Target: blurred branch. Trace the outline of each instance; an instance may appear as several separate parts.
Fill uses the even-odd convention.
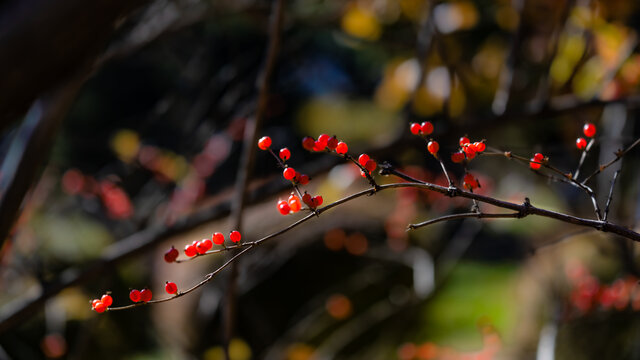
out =
[[[59,127],[66,115],[86,77],[87,71],[75,77],[67,84],[56,90],[51,94],[43,97],[35,102],[27,114],[24,121],[15,135],[0,169],[0,249],[6,239],[19,213],[19,210],[28,191],[38,176],[42,166],[47,160]]]
[[[247,188],[254,166],[258,135],[266,116],[269,98],[269,85],[274,69],[280,46],[284,12],[284,0],[273,0],[268,36],[268,44],[264,64],[257,81],[258,89],[257,107],[254,118],[247,121],[245,130],[242,156],[240,165],[238,169],[235,189],[236,193],[231,207],[231,228],[242,232],[242,218],[247,195]],[[235,309],[238,271],[238,263],[234,261],[228,283],[228,288],[226,294],[223,318],[225,350],[227,359],[229,358],[228,349],[233,336],[236,313]],[[232,257],[227,264],[249,249],[250,247]]]
[[[514,71],[518,58],[518,52],[521,51],[521,44],[524,33],[524,25],[523,12],[526,0],[514,0],[512,2],[516,12],[518,13],[518,20],[519,20],[517,29],[511,40],[509,53],[506,61],[499,75],[498,84],[498,88],[496,91],[492,105],[493,113],[499,116],[504,114],[507,109],[514,75]]]
[[[46,0],[9,0],[0,5],[0,76],[3,80],[0,84],[0,132],[24,113],[32,102],[43,94],[53,90],[73,77],[77,70],[91,65],[103,50],[106,44],[111,38],[121,20],[148,0],[99,0],[87,2],[80,0],[62,0],[53,2]]]

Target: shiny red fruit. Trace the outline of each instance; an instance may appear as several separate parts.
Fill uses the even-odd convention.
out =
[[[221,245],[224,244],[225,238],[224,240],[224,235],[221,233],[217,232],[212,235],[212,239],[213,243],[217,245]]]
[[[338,139],[334,136],[330,138],[327,143],[327,147],[331,150],[335,150],[337,147],[339,143]]]
[[[164,255],[164,260],[169,263],[174,262],[177,258],[179,255],[179,251],[172,246],[171,247]]]
[[[101,297],[100,301],[108,307],[112,305],[113,301],[112,297],[110,295],[106,294]]]
[[[596,133],[596,127],[595,125],[591,123],[588,123],[583,126],[583,132],[585,136],[590,137],[594,137]]]
[[[576,146],[579,150],[583,150],[585,149],[587,145],[587,140],[581,137],[576,139]]]
[[[410,126],[410,132],[415,135],[419,135],[421,131],[421,125],[417,123],[412,123]]]
[[[456,163],[460,163],[464,161],[465,157],[465,155],[463,152],[459,151],[451,154],[451,158],[452,162]]]
[[[284,169],[283,173],[283,177],[288,180],[292,180],[295,177],[296,173],[295,169],[291,168],[292,167],[288,167]]]
[[[283,148],[279,151],[279,156],[282,161],[286,161],[290,159],[291,155],[290,151],[287,147]]]
[[[141,292],[138,290],[134,289],[130,291],[129,297],[132,302],[139,302],[141,299]]]
[[[359,164],[363,166],[365,166],[367,162],[368,160],[369,162],[370,158],[367,154],[361,154],[358,159]]]
[[[145,302],[147,302],[151,300],[152,298],[152,292],[150,289],[146,288],[140,291],[140,301]]]
[[[428,151],[433,155],[436,156],[438,151],[439,151],[439,145],[437,141],[430,141],[427,146]]]
[[[309,151],[314,151],[315,141],[312,137],[307,137],[309,136],[303,138],[302,143],[303,148]]]
[[[369,159],[364,166],[366,170],[367,169],[370,172],[374,171],[377,167],[377,164],[373,159]]]
[[[341,141],[342,142],[339,142],[335,150],[336,150],[336,153],[343,155],[347,153],[348,149],[348,147],[346,143]]]
[[[264,137],[263,137],[258,141],[258,145],[261,150],[266,150],[271,146],[272,142],[271,138],[267,136]]]
[[[165,287],[165,291],[169,294],[176,294],[178,290],[177,285],[173,282],[166,282]]]
[[[433,124],[430,122],[426,121],[421,124],[421,131],[423,135],[429,135],[433,132],[434,128]]]
[[[461,137],[459,140],[459,144],[462,148],[465,144],[469,144],[470,142],[470,140],[466,137]]]
[[[187,257],[191,257],[195,256],[198,252],[196,246],[193,244],[189,244],[185,246],[184,252]]]
[[[229,237],[232,242],[236,243],[240,242],[241,238],[241,234],[239,231],[235,231],[235,230],[231,232]]]

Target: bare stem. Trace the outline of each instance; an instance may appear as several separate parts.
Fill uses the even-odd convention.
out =
[[[606,169],[607,168],[612,165],[618,161],[623,157],[630,151],[640,143],[640,138],[638,138],[629,146],[625,149],[619,151],[615,153],[616,157],[604,165],[600,165],[598,169],[582,181],[582,184],[586,184],[589,180]]]
[[[465,213],[448,215],[439,217],[419,223],[415,224],[410,224],[407,226],[407,230],[412,230],[431,225],[440,222],[460,219],[467,218],[518,218],[523,216],[519,213],[507,213],[503,214],[495,213],[469,212],[470,213]]]
[[[577,181],[580,171],[581,168],[586,158],[586,156],[588,152],[591,148],[595,142],[595,139],[592,138],[582,152],[578,165],[574,173],[573,178]]]
[[[603,217],[603,221],[607,221],[607,219],[613,194],[614,187],[618,176],[621,170],[619,168],[614,174],[611,182],[611,186],[610,189],[606,203]]]

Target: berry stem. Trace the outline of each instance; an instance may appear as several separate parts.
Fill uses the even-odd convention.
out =
[[[591,148],[595,142],[595,138],[591,138],[584,150],[582,151],[580,159],[577,167],[574,173],[573,178],[577,181],[582,166],[586,158],[588,152]]]
[[[407,231],[416,229],[434,224],[440,222],[468,218],[517,218],[524,217],[519,212],[511,213],[503,213],[505,214],[497,213],[468,212],[470,213],[465,213],[448,215],[442,216],[419,223],[415,224],[409,224],[407,227]]]
[[[611,202],[613,194],[613,190],[618,176],[621,170],[622,169],[618,169],[614,174],[611,183],[611,185],[607,199],[602,220],[606,222],[607,220]]]

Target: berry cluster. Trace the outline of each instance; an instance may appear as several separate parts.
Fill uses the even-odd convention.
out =
[[[361,170],[361,174],[364,178],[368,175],[370,176],[373,171],[377,168],[377,162],[374,160],[370,158],[370,156],[365,153],[362,153],[358,158],[358,162],[364,169],[365,170]]]
[[[301,200],[296,194],[292,192],[287,200],[279,200],[277,204],[278,209],[281,214],[284,215],[292,214],[298,212],[301,208]]]
[[[477,360],[487,360],[496,358],[503,345],[500,337],[496,330],[492,326],[486,325],[480,328],[482,339],[482,345],[481,349],[475,351],[467,352],[460,351],[448,346],[441,345],[431,342],[427,342],[420,344],[410,342],[402,344],[397,351],[397,358],[400,360],[436,360],[440,359]]]
[[[607,310],[614,309],[620,311],[627,309],[630,306],[633,311],[640,311],[640,286],[636,277],[630,275],[623,278],[619,278],[610,285],[603,284],[594,276],[589,271],[585,266],[579,263],[570,263],[565,269],[571,288],[568,301],[571,306],[581,314],[587,313],[598,309]]]
[[[583,126],[583,132],[586,137],[592,138],[595,136],[596,132],[596,127],[593,123],[588,123]],[[576,147],[580,150],[585,150],[587,146],[587,141],[584,137],[580,137],[576,139]]]
[[[335,135],[331,137],[326,134],[320,134],[316,140],[312,137],[307,136],[303,138],[302,143],[303,148],[309,151],[314,152],[319,152],[327,150],[330,151],[334,151],[340,155],[344,155],[348,151],[348,147],[346,143],[338,140]]]
[[[130,300],[135,303],[142,302],[146,302],[144,303],[151,301],[152,297],[152,292],[149,288],[145,288],[141,290],[134,289],[130,291],[129,296]]]
[[[412,123],[409,128],[411,133],[415,135],[425,136],[430,135],[434,130],[434,125],[430,122],[427,121],[420,124],[416,123]],[[430,138],[427,145],[427,150],[435,157],[437,158],[437,154],[439,150],[439,146],[438,142]]]
[[[318,195],[313,197],[307,193],[305,191],[305,193],[302,197],[302,201],[308,206],[312,209],[314,209],[323,204],[323,200],[322,196]]]
[[[91,301],[92,309],[93,310],[99,313],[101,313],[105,311],[111,305],[113,301],[112,297],[108,294],[104,294],[100,299],[95,299]]]
[[[451,154],[451,158],[452,162],[457,163],[461,163],[465,161],[469,161],[473,159],[477,154],[485,151],[486,147],[484,140],[472,143],[465,135],[459,139],[459,144],[460,146],[459,150]]]
[[[299,173],[293,168],[285,164],[291,157],[291,151],[285,147],[280,149],[277,156],[280,160],[281,164],[284,168],[283,173],[283,177],[287,180],[292,181],[294,184],[307,185],[310,179],[308,175]],[[275,155],[271,149],[272,140],[269,136],[265,136],[258,140],[258,147],[262,150],[271,152]]]
[[[471,190],[475,189],[480,187],[480,184],[477,178],[475,178],[472,174],[467,172],[464,177],[463,180],[463,185],[466,189]]]

